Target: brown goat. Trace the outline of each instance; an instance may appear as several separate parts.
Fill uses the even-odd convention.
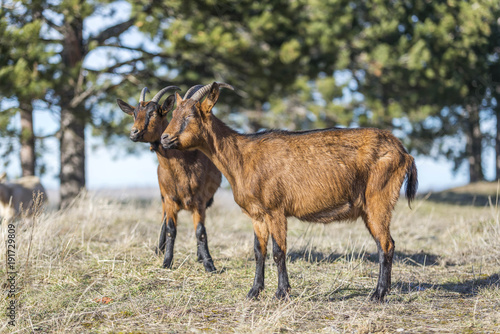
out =
[[[235,201],[252,220],[255,234],[256,275],[253,286],[248,295],[249,299],[257,297],[264,286],[264,263],[267,251],[268,238],[271,234],[273,245],[273,256],[278,268],[278,289],[275,297],[282,298],[288,296],[290,289],[286,267],[286,249],[287,217],[292,216],[306,221],[324,223],[340,220],[354,220],[360,216],[377,244],[380,264],[378,283],[371,299],[382,301],[391,286],[391,271],[394,246],[389,227],[393,209],[399,197],[399,192],[403,182],[407,179],[406,194],[409,204],[416,194],[417,184],[417,171],[413,157],[407,153],[400,141],[388,131],[373,129],[330,129],[296,132],[289,132],[276,130],[247,135],[238,134],[213,115],[211,111],[219,96],[219,87],[233,88],[226,84],[213,83],[200,89],[189,99],[182,99],[176,93],[177,105],[172,120],[162,136],[161,142],[164,147],[184,150],[197,148],[210,158],[231,184]],[[206,94],[207,98],[200,102]]]
[[[194,227],[197,239],[197,249],[198,261],[203,262],[206,271],[211,272],[216,270],[209,252],[205,223],[205,210],[213,203],[213,197],[221,182],[221,173],[215,166],[204,154],[197,150],[186,152],[175,150],[165,150],[159,144],[162,133],[168,125],[167,114],[173,107],[175,99],[172,94],[160,106],[159,101],[164,93],[171,89],[180,89],[174,86],[170,86],[163,89],[148,102],[144,101],[147,88],[142,89],[139,105],[135,108],[117,98],[117,102],[123,112],[134,116],[135,121],[130,133],[130,139],[135,142],[139,141],[151,143],[151,149],[156,152],[159,163],[157,172],[162,201],[163,217],[157,253],[164,252],[163,268],[171,268],[172,264],[174,243],[176,238],[177,218],[178,212],[183,209],[192,212]]]

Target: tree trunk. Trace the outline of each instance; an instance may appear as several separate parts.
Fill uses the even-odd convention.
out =
[[[496,116],[496,134],[495,141],[496,157],[495,162],[496,160],[496,180],[500,180],[500,95],[494,95],[496,100],[496,105],[494,109]]]
[[[495,139],[496,159],[496,180],[500,180],[500,109],[498,106],[496,109],[496,135]]]
[[[66,75],[67,81],[65,85],[61,90],[60,145],[60,208],[67,207],[85,186],[85,136],[84,132],[86,122],[85,107],[80,103],[73,102],[75,97],[81,92],[83,82],[83,78],[80,74],[84,55],[83,38],[82,32],[83,22],[81,18],[73,16],[72,20],[65,22],[64,27],[64,42],[63,49],[61,53],[62,61],[65,66],[64,75]]]
[[[32,106],[31,101],[20,101],[20,107],[19,105],[21,120],[21,131],[20,142],[21,146],[20,153],[20,157],[22,172],[22,176],[31,176],[35,175],[35,139],[33,129],[33,110]]]
[[[467,111],[469,115],[468,122],[466,127],[467,145],[466,149],[469,163],[469,168],[470,182],[476,182],[484,180],[484,176],[482,168],[482,134],[480,129],[479,108],[477,104],[473,103],[466,106]]]
[[[60,149],[60,160],[61,164],[60,177],[60,196],[61,200],[60,205],[61,208],[67,207],[85,186],[86,181],[85,174],[85,120],[83,116],[65,106],[69,105],[64,103],[61,112],[61,126]]]

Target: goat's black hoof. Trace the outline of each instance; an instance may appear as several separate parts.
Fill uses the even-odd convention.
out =
[[[249,292],[247,296],[248,299],[252,299],[257,300],[261,291],[263,290],[263,287],[257,286],[258,287],[253,286]]]
[[[278,300],[289,300],[290,298],[290,293],[289,295],[290,289],[291,288],[282,289],[278,288],[277,292],[276,290],[275,298]]]
[[[203,262],[206,272],[214,272],[216,271],[216,267],[214,265],[212,261],[208,262]]]
[[[167,259],[169,260],[165,260],[163,263],[162,267],[165,269],[172,269],[172,261],[173,263],[172,259]]]

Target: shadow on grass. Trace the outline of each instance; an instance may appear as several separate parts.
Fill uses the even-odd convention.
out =
[[[392,284],[392,293],[388,297],[396,298],[413,293],[422,292],[431,289],[437,291],[444,291],[459,294],[454,298],[471,298],[477,295],[480,288],[496,287],[500,288],[500,274],[494,274],[487,277],[464,281],[465,282],[455,283],[432,284],[426,283],[402,282],[396,282]],[[331,292],[316,295],[310,299],[316,301],[323,300],[333,302],[344,301],[357,298],[370,300],[369,299],[374,290],[375,286],[371,289],[365,288],[355,287],[348,285]],[[449,299],[455,297],[449,294],[438,294],[434,297]]]
[[[327,301],[333,302],[344,301],[359,297],[362,299],[369,298],[373,292],[374,290],[375,289],[357,288],[359,289],[347,288],[341,288],[333,293],[329,293],[324,299],[329,300]],[[353,291],[350,293],[345,294],[348,291]]]
[[[500,274],[494,274],[487,277],[480,278],[469,280],[462,282],[451,283],[435,284],[424,283],[406,282],[398,282],[393,285],[393,291],[397,291],[398,294],[407,294],[427,290],[429,289],[445,291],[457,293],[462,297],[472,297],[478,294],[479,288],[486,287],[491,287],[495,286],[500,288]],[[446,296],[448,299],[450,296]]]
[[[360,259],[375,263],[379,263],[378,254],[376,253],[351,253],[345,254],[320,252],[313,249],[311,250],[303,249],[301,250],[292,250],[287,254],[289,262],[304,261],[311,263],[317,263],[321,262],[332,263],[339,261],[344,261],[348,262],[358,260]],[[396,251],[394,257],[394,262],[412,266],[434,266],[439,264],[440,256],[424,252],[412,253],[400,252]]]

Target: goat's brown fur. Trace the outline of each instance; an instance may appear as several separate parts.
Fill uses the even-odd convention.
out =
[[[154,102],[142,102],[135,108],[120,100],[117,102],[123,111],[134,116],[135,121],[130,134],[131,140],[151,143],[151,149],[156,152],[159,163],[157,171],[163,210],[162,226],[158,250],[165,253],[163,267],[171,267],[177,222],[177,213],[181,210],[191,211],[198,242],[198,260],[203,262],[207,271],[214,271],[215,267],[209,253],[205,228],[205,210],[213,202],[213,197],[221,182],[221,174],[215,166],[204,154],[197,150],[188,152],[164,149],[159,144],[161,135],[168,125],[167,114],[173,106],[174,99],[171,95],[162,106]]]
[[[199,149],[208,156],[226,177],[231,185],[235,200],[245,213],[252,218],[255,234],[255,250],[257,262],[256,277],[248,297],[257,297],[264,284],[264,262],[269,234],[273,240],[273,251],[279,274],[277,297],[285,297],[290,289],[285,264],[287,223],[286,217],[293,216],[306,221],[326,223],[336,220],[354,220],[360,216],[378,245],[381,268],[377,288],[371,298],[382,301],[390,286],[390,275],[394,245],[389,229],[392,211],[399,197],[399,191],[406,176],[407,180],[407,194],[409,202],[415,196],[417,184],[417,173],[413,157],[407,153],[400,141],[389,132],[377,129],[329,129],[299,132],[271,131],[247,135],[239,134],[228,127],[210,112],[219,97],[218,83],[214,83],[203,102],[189,100],[183,101],[177,93],[177,106],[172,119],[162,137],[162,144],[166,147],[181,149]]]

